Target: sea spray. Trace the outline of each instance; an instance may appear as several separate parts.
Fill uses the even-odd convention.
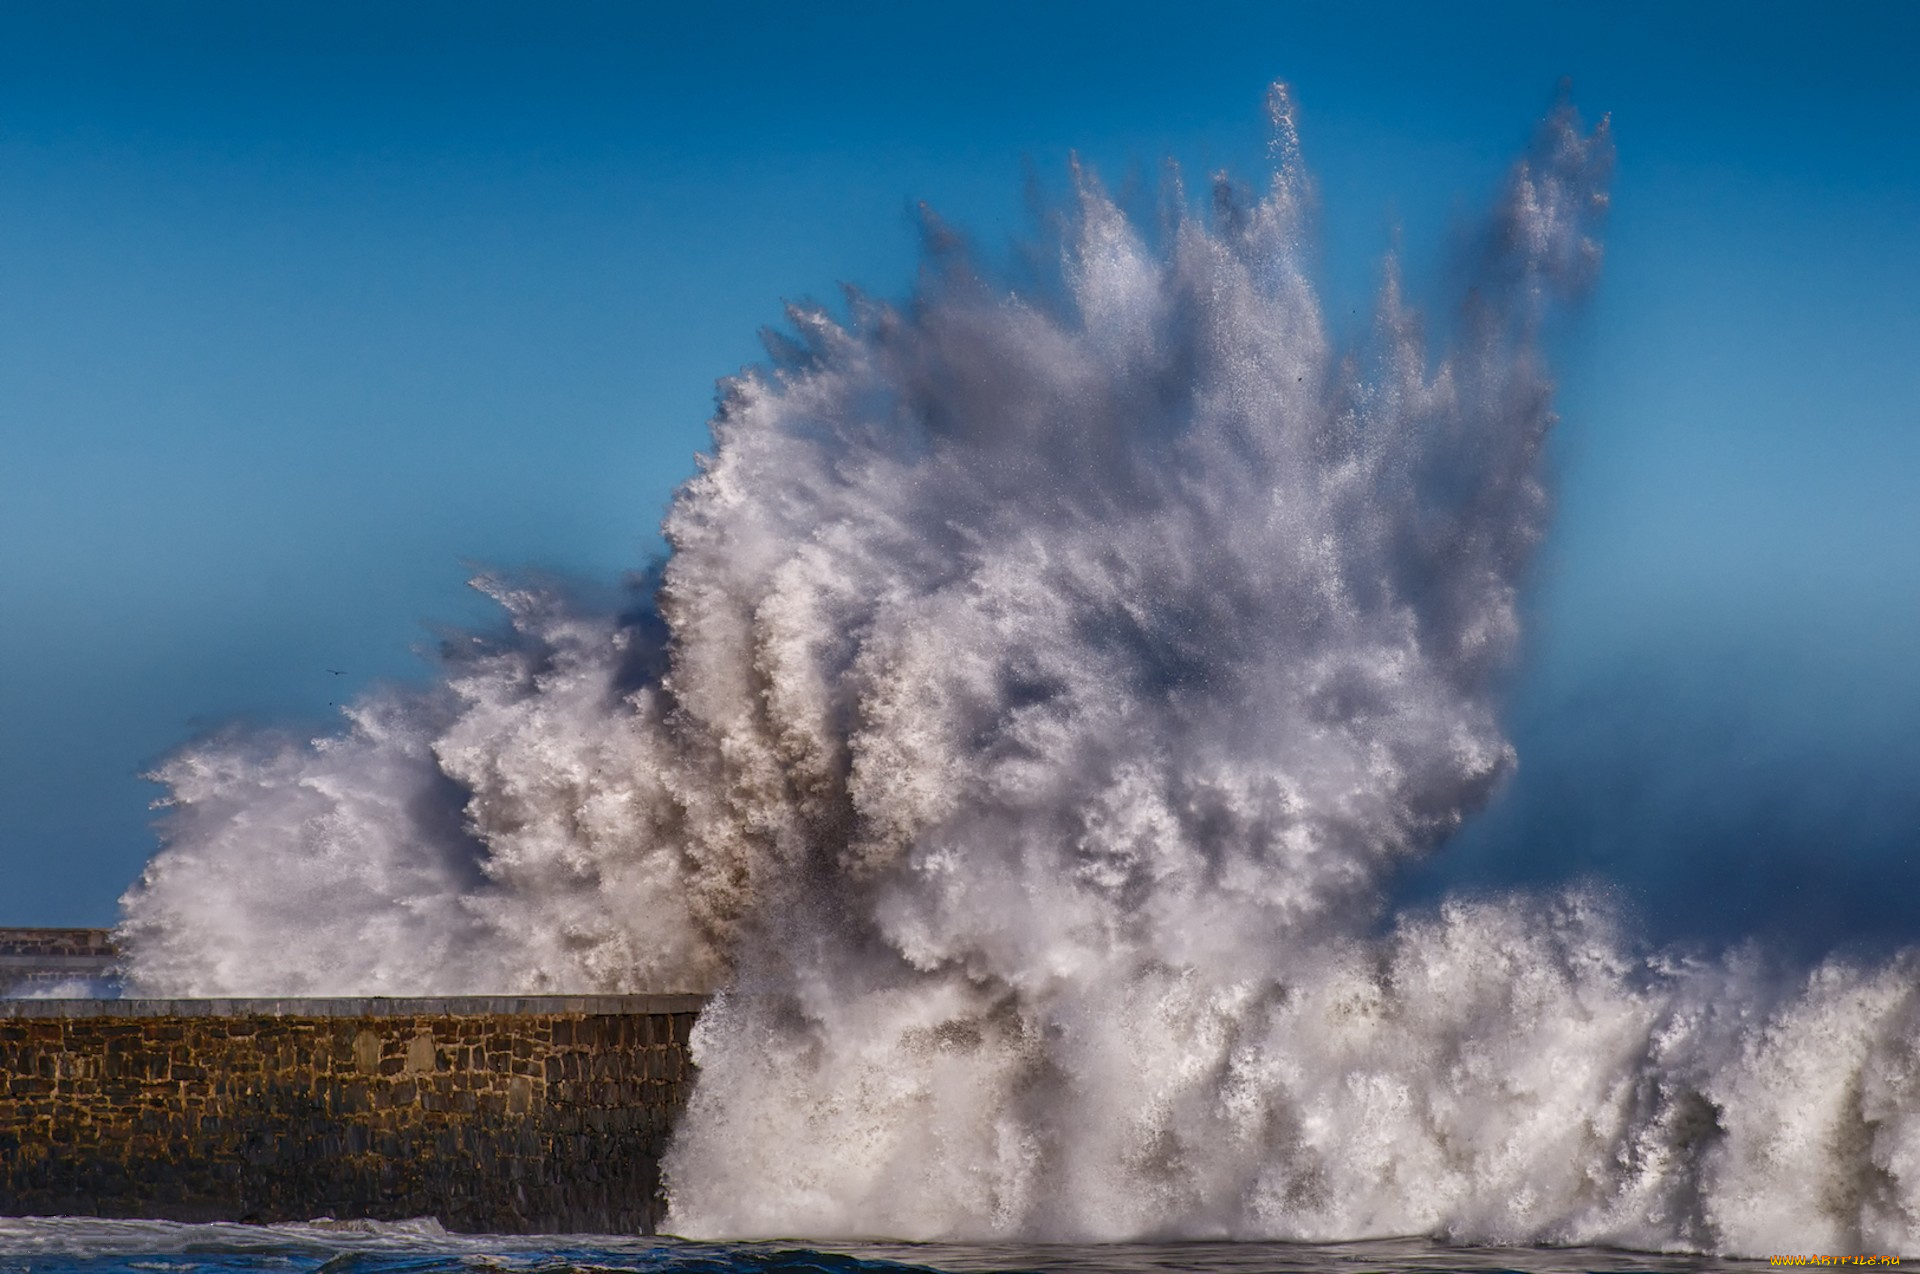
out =
[[[690,878],[674,784],[680,776],[656,678],[646,677],[658,654],[657,624],[643,610],[612,618],[578,614],[557,596],[480,579],[509,617],[503,633],[450,638],[440,653],[443,678],[429,690],[377,690],[347,708],[348,730],[314,740],[226,731],[179,752],[155,772],[169,788],[160,852],[124,900],[120,933],[128,992],[173,995],[393,995],[708,988],[723,964],[697,915],[702,882]]]
[[[1145,1236],[1341,1239],[1386,1234],[1733,1251],[1899,1251],[1920,1236],[1920,1085],[1911,958],[1874,971],[1833,964],[1784,987],[1758,956],[1710,963],[1639,950],[1594,895],[1462,900],[1383,919],[1380,885],[1397,863],[1438,845],[1514,764],[1496,703],[1517,639],[1516,600],[1548,513],[1540,455],[1552,419],[1541,324],[1593,278],[1611,144],[1562,107],[1547,121],[1463,266],[1471,285],[1430,344],[1389,269],[1372,331],[1350,345],[1334,340],[1309,279],[1308,187],[1285,92],[1274,92],[1276,174],[1257,195],[1219,178],[1200,212],[1176,189],[1164,225],[1144,233],[1081,171],[1048,276],[1013,289],[935,224],[920,286],[906,305],[852,295],[844,318],[797,308],[766,364],[727,383],[702,472],[683,487],[665,526],[673,554],[640,606],[611,618],[495,581],[508,630],[449,643],[438,685],[363,699],[342,734],[311,742],[230,733],[189,747],[160,769],[173,794],[163,848],[125,904],[130,985],[171,994],[703,989],[719,992],[694,1040],[702,1076],[667,1163],[672,1227],[688,1234],[1111,1239]]]

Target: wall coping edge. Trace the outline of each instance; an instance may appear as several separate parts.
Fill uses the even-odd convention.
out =
[[[293,1018],[526,1016],[647,1015],[700,1012],[710,997],[694,993],[578,995],[398,997],[114,999],[0,999],[0,1019],[114,1018],[277,1017]]]

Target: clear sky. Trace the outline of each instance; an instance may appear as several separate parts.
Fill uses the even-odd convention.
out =
[[[1920,5],[869,5],[58,3],[0,6],[0,923],[106,923],[152,846],[143,769],[185,738],[233,719],[312,723],[370,679],[415,677],[433,625],[485,620],[463,584],[473,565],[550,570],[609,583],[656,552],[663,505],[703,444],[715,380],[753,359],[784,298],[832,297],[841,281],[897,296],[911,283],[920,199],[995,250],[1026,225],[1029,181],[1057,190],[1072,150],[1120,186],[1172,155],[1191,171],[1262,172],[1265,84],[1288,79],[1321,195],[1334,313],[1365,310],[1379,252],[1398,238],[1416,280],[1496,187],[1565,76],[1583,111],[1612,114],[1620,156],[1601,288],[1561,341],[1560,516],[1533,603],[1531,654],[1510,713],[1522,770],[1492,811],[1406,889],[1610,877],[1657,935],[1722,939],[1768,929],[1805,944],[1920,939],[1907,902],[1920,886],[1920,150]]]

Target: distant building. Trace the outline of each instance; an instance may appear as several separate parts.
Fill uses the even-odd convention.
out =
[[[0,928],[0,996],[34,995],[71,987],[75,994],[99,994],[111,982],[119,955],[107,928]]]

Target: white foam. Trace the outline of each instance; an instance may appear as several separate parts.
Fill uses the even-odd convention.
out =
[[[128,989],[140,995],[722,989],[694,1039],[702,1077],[667,1166],[674,1228],[686,1234],[1111,1239],[1166,1235],[1330,1239],[1414,1233],[1496,1242],[1611,1243],[1743,1253],[1911,1250],[1920,1214],[1912,962],[1869,971],[1834,965],[1783,991],[1748,965],[1640,955],[1591,896],[1455,901],[1379,925],[1379,885],[1396,863],[1439,844],[1513,764],[1493,693],[1517,640],[1516,597],[1548,513],[1539,455],[1552,419],[1539,325],[1593,275],[1610,143],[1557,111],[1512,179],[1467,267],[1473,287],[1430,345],[1389,272],[1373,334],[1356,349],[1333,342],[1308,275],[1307,187],[1284,93],[1273,99],[1279,172],[1257,199],[1219,182],[1210,205],[1146,236],[1082,173],[1053,283],[1013,294],[941,237],[911,305],[854,298],[847,321],[798,309],[770,364],[731,381],[714,425],[715,451],[675,501],[659,611],[667,636],[496,584],[513,636],[452,653],[440,686],[356,704],[347,733],[311,743],[232,736],[189,747],[160,771],[175,795],[163,850],[127,901]]]

